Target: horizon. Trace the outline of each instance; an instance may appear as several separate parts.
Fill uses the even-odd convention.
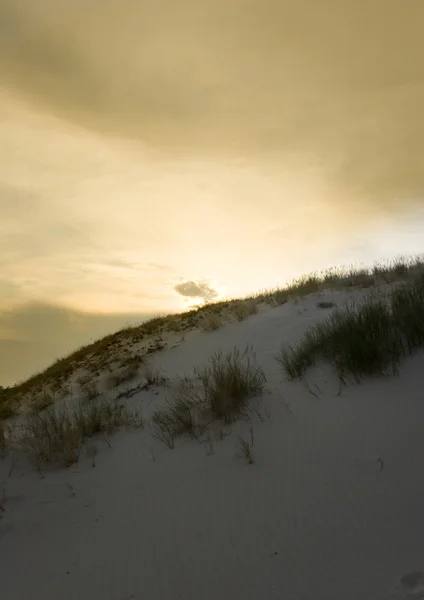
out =
[[[6,386],[26,377],[80,345],[124,326],[159,314],[177,312],[203,301],[242,297],[315,270],[421,253],[424,218],[424,125],[421,113],[424,95],[422,20],[424,7],[420,1],[370,0],[365,8],[353,0],[317,2],[231,1],[163,3],[112,0],[107,6],[97,0],[60,4],[53,0],[0,0],[0,249],[0,383]]]
[[[254,299],[262,295],[274,294],[298,286],[302,289],[304,282],[310,279],[314,279],[325,284],[327,274],[342,280],[357,276],[361,277],[364,271],[369,275],[378,279],[378,273],[383,271],[396,273],[399,266],[409,269],[424,264],[424,254],[420,253],[412,256],[399,255],[393,259],[376,261],[372,264],[333,265],[327,269],[305,273],[285,282],[284,285],[271,288],[262,288],[253,294],[238,298],[232,297],[215,297],[205,298],[201,304],[190,304],[182,311],[146,316],[140,320],[132,321],[127,321],[123,324],[121,319],[122,315],[116,315],[116,328],[105,331],[101,325],[102,335],[89,339],[85,337],[83,342],[78,347],[74,347],[67,352],[44,363],[42,367],[13,382],[6,385],[0,384],[0,389],[8,389],[22,384],[51,366],[59,359],[67,359],[80,349],[102,340],[109,335],[113,335],[127,328],[136,328],[153,319],[159,318],[164,320],[173,315],[177,316],[189,312],[201,310],[235,301],[244,301]],[[79,319],[96,319],[100,315],[85,315],[80,312]],[[328,283],[322,289],[331,289],[332,285]],[[299,293],[307,295],[315,293],[308,291]],[[267,302],[260,299],[258,304]],[[361,286],[361,282],[355,285]]]

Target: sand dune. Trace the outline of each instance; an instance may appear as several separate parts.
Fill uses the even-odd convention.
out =
[[[180,344],[157,353],[153,359],[168,379],[168,385],[140,390],[126,401],[133,407],[139,407],[145,420],[145,428],[117,433],[109,445],[100,439],[94,468],[86,457],[67,469],[45,467],[38,473],[19,452],[8,453],[0,463],[3,496],[0,526],[0,569],[1,597],[10,600],[95,600],[164,599],[203,600],[382,600],[424,597],[424,480],[421,462],[424,455],[423,353],[418,354],[402,363],[399,376],[374,377],[341,388],[330,368],[320,366],[311,370],[303,381],[287,381],[276,359],[282,343],[296,342],[309,326],[327,317],[331,309],[317,308],[317,301],[334,302],[337,306],[366,294],[364,290],[327,291],[266,309],[240,322],[228,323],[213,332],[190,332]],[[149,420],[153,410],[176,392],[177,376],[191,373],[194,367],[206,366],[215,350],[228,351],[251,344],[267,379],[264,395],[250,404],[248,417],[221,428],[219,436],[196,440],[182,437],[171,450],[153,435]],[[238,435],[252,435],[253,464],[247,464],[240,452]]]

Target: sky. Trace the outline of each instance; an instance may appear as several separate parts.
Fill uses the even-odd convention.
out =
[[[154,315],[180,311],[204,301],[241,296],[280,284],[305,272],[336,265],[366,262],[423,251],[421,239],[424,223],[424,62],[424,2],[413,0],[173,0],[0,0],[0,384],[11,385],[87,342]]]

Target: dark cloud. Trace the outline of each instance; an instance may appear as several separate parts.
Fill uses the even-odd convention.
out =
[[[114,332],[127,325],[139,323],[154,315],[145,313],[123,314],[97,314],[87,313],[45,303],[30,303],[7,310],[0,310],[0,385],[11,385],[47,367],[59,357],[68,354],[84,344]]]
[[[197,298],[201,299],[206,302],[214,300],[218,296],[218,292],[206,282],[186,281],[175,286],[174,289],[178,294],[184,297],[191,298]]]
[[[275,155],[298,166],[318,166],[331,184],[341,191],[337,203],[350,202],[363,194],[372,197],[376,206],[393,202],[411,203],[421,199],[424,188],[424,120],[421,115],[424,98],[423,36],[424,8],[423,0],[369,0],[363,3],[356,0],[211,0],[163,0],[75,0],[66,3],[55,0],[0,0],[0,76],[33,102],[55,114],[101,132],[136,137],[159,148],[221,155]]]

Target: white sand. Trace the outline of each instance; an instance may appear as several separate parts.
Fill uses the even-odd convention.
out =
[[[179,346],[157,355],[156,360],[171,378],[205,364],[216,349],[226,351],[252,343],[267,377],[267,390],[256,413],[252,406],[251,414],[254,430],[254,465],[246,465],[237,448],[237,435],[248,424],[236,423],[222,441],[216,441],[210,457],[200,443],[187,439],[179,440],[172,451],[153,438],[149,431],[121,432],[112,438],[112,449],[101,442],[95,468],[84,458],[70,470],[45,470],[43,479],[20,457],[9,478],[11,455],[0,464],[0,482],[4,481],[5,497],[0,522],[0,595],[3,600],[175,600],[366,600],[424,598],[424,584],[419,572],[424,572],[424,375],[424,354],[404,362],[399,377],[378,378],[344,388],[340,397],[334,375],[319,368],[306,375],[311,393],[302,382],[287,382],[274,358],[283,342],[295,341],[308,326],[328,315],[328,311],[316,308],[316,294],[299,301],[265,311],[241,323],[226,325],[216,332],[192,334]],[[172,385],[156,395],[155,390],[140,392],[131,402],[141,402],[146,418],[153,407],[173,393]],[[322,299],[340,302],[349,295],[327,292]]]

